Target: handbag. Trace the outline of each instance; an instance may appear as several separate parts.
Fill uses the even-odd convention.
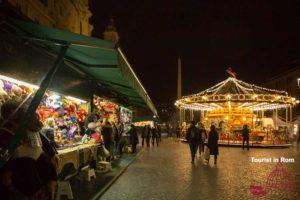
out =
[[[102,145],[102,149],[101,156],[105,158],[106,158],[110,156],[110,152],[106,149],[104,145]]]

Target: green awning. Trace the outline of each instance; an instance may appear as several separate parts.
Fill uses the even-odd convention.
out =
[[[40,47],[56,54],[59,53],[60,45],[68,43],[70,45],[65,58],[65,63],[69,63],[95,81],[109,87],[112,90],[122,97],[128,100],[134,105],[140,107],[148,107],[157,116],[157,112],[149,96],[134,72],[121,49],[112,42],[85,36],[62,30],[47,27],[39,25],[18,20],[12,20],[8,23],[15,28],[17,36],[28,40],[40,44]]]

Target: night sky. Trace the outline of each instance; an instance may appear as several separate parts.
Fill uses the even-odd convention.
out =
[[[135,0],[126,1],[122,0],[101,1],[91,0],[91,9],[94,15],[90,22],[94,25],[93,36],[103,38],[102,34],[111,16],[113,17],[120,36],[120,45],[127,57],[155,104],[168,103],[174,103],[177,95],[177,57],[181,56],[183,67],[183,95],[199,92],[228,77],[225,71],[228,66],[232,66],[237,73],[239,79],[253,83],[260,84],[279,70],[283,69],[291,63],[300,59],[300,1],[252,0],[235,0],[217,1],[209,0],[205,1],[199,0],[163,0],[159,1],[151,0],[147,1]]]

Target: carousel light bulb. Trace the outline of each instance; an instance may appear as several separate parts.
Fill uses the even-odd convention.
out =
[[[255,94],[251,97],[254,99],[255,99],[259,96],[256,94]]]
[[[225,116],[225,120],[229,120],[229,116]]]
[[[231,95],[229,93],[226,97],[227,99],[231,99]]]
[[[277,99],[281,99],[281,96],[277,96]]]
[[[300,100],[296,100],[296,104],[299,104],[300,102]]]
[[[246,117],[243,117],[242,120],[245,121],[246,121]]]
[[[205,118],[206,122],[208,119],[206,116]]]

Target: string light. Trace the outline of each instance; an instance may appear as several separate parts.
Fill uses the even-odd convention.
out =
[[[25,86],[30,88],[33,89],[39,89],[39,86],[25,82],[15,79],[13,79],[13,78],[1,75],[0,74],[0,79],[3,80],[19,85]]]
[[[287,96],[287,92],[265,88],[244,82],[233,77],[230,77],[225,80],[219,83],[214,86],[203,91],[199,93],[184,97],[176,102],[175,105],[186,109],[199,110],[203,110],[208,111],[215,110],[226,109],[226,105],[222,104],[227,101],[227,110],[232,108],[231,102],[242,103],[241,105],[238,105],[237,109],[247,109],[252,111],[277,109],[284,108],[288,107],[297,103],[296,99],[289,96]],[[234,87],[231,83],[229,86],[235,88],[237,93],[228,94],[222,94],[223,91],[229,91],[226,87],[229,82],[234,84]],[[234,106],[233,109],[236,109]]]

